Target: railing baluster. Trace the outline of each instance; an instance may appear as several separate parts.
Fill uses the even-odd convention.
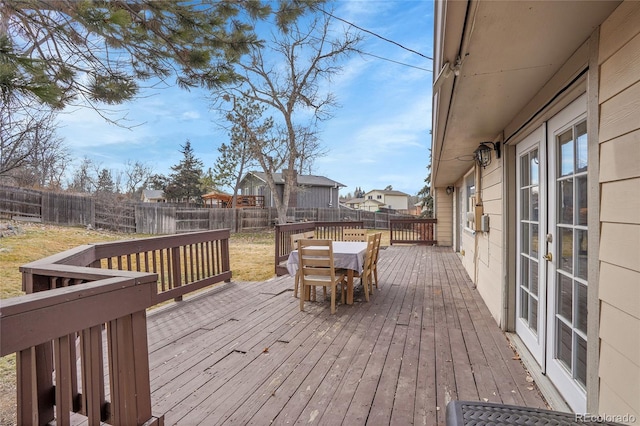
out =
[[[81,353],[83,410],[88,419],[89,426],[98,426],[103,419],[103,413],[102,408],[105,403],[104,374],[104,365],[102,339],[102,326],[98,325],[82,331],[81,336]]]
[[[72,399],[71,384],[72,379],[71,374],[72,363],[75,369],[75,358],[71,359],[69,335],[66,335],[54,340],[54,357],[55,379],[56,422],[57,425],[65,426],[70,424],[70,414],[73,409]]]

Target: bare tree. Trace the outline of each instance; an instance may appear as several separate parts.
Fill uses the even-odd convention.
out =
[[[139,161],[132,162],[130,159],[125,164],[124,173],[124,179],[125,177],[124,187],[126,194],[130,197],[135,197],[139,191],[141,191],[144,184],[151,176],[153,172],[151,167]]]
[[[307,170],[317,156],[323,153],[317,139],[319,122],[331,118],[332,109],[337,106],[335,96],[331,93],[321,89],[321,83],[328,80],[341,70],[339,62],[357,49],[362,36],[345,31],[339,38],[330,38],[330,15],[318,15],[304,17],[289,24],[284,30],[273,34],[271,42],[263,49],[253,48],[245,61],[241,61],[238,66],[243,77],[242,85],[227,90],[227,96],[217,100],[244,99],[265,106],[265,113],[274,117],[274,124],[270,132],[271,136],[259,135],[256,129],[250,130],[251,123],[245,122],[247,134],[253,133],[253,151],[266,176],[267,183],[274,197],[280,223],[285,223],[290,197],[297,187],[294,172]],[[283,166],[284,190],[280,198],[273,175],[278,172]]]

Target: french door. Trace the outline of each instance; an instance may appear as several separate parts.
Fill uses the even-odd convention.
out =
[[[587,237],[587,152],[586,97],[582,96],[533,132],[517,146],[517,243],[517,276],[516,331],[546,374],[575,412],[585,412],[586,408],[587,300]]]
[[[547,291],[546,268],[543,257],[546,253],[545,234],[547,217],[546,200],[546,145],[545,124],[531,134],[517,146],[517,213],[518,217],[517,236],[517,279],[518,287],[516,331],[537,361],[544,369],[545,359],[544,355],[545,345],[545,313]]]

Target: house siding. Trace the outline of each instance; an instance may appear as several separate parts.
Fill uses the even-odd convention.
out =
[[[502,320],[503,293],[502,288],[503,283],[502,274],[503,256],[502,243],[503,237],[502,232],[503,196],[502,173],[502,158],[498,160],[493,152],[492,157],[492,163],[486,168],[481,170],[479,190],[481,195],[484,214],[489,216],[489,232],[476,232],[477,244],[477,261],[475,265],[477,279],[476,285],[492,315],[499,325]]]
[[[630,414],[640,419],[640,317],[640,2],[626,1],[617,8],[601,26],[599,54],[600,76],[599,98],[600,124],[599,128],[601,212],[600,260],[600,282],[599,289],[600,311],[599,413],[614,414]]]
[[[435,210],[435,217],[439,219],[436,224],[436,238],[439,246],[453,246],[453,232],[452,234],[453,226],[453,197],[446,194],[445,188],[436,188],[436,192],[435,197],[436,201]]]

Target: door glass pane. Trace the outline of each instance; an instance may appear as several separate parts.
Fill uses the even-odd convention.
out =
[[[586,334],[587,332],[587,286],[580,283],[576,283],[576,290],[577,294],[576,301],[576,328]]]
[[[583,172],[587,170],[588,162],[587,130],[586,121],[581,123],[576,126],[576,154],[577,158],[576,160],[577,168],[576,172]]]
[[[581,230],[577,229],[576,232],[576,250],[574,254],[575,258],[575,262],[576,268],[575,276],[587,280],[588,278],[588,234],[587,230]]]
[[[526,254],[530,254],[529,237],[529,224],[527,223],[522,223],[521,230],[521,252]]]
[[[521,190],[521,219],[524,220],[529,220],[530,218],[530,189],[526,188]]]
[[[572,348],[572,331],[570,327],[569,327],[559,319],[556,319],[557,346],[556,349],[556,358],[562,362],[569,371],[571,371],[572,359],[571,360]]]
[[[539,186],[535,186],[531,188],[530,196],[531,195],[530,205],[531,207],[531,220],[536,221],[540,220],[539,219]]]
[[[558,283],[557,288],[557,293],[556,297],[557,301],[557,314],[561,316],[570,323],[572,320],[572,298],[573,293],[572,282],[571,278],[567,277],[562,274],[558,273],[557,276]]]
[[[558,223],[567,224],[574,224],[573,211],[573,179],[566,179],[558,182],[558,210]]]
[[[528,155],[523,155],[520,159],[520,164],[521,168],[520,170],[521,184],[520,182],[521,187],[524,187],[529,186],[530,182],[530,178],[529,163]]]
[[[577,336],[576,361],[575,377],[578,382],[584,387],[586,387],[586,378],[587,346],[587,342],[579,336]]]
[[[528,315],[529,303],[528,298],[529,300],[529,294],[525,291],[521,291],[520,294],[520,307],[521,305],[520,316],[521,318],[528,322]]]
[[[573,133],[573,129],[569,129],[558,137],[559,155],[559,164],[560,176],[566,176],[574,173],[574,152]]]
[[[558,268],[564,271],[571,273],[573,272],[573,229],[569,228],[558,228]]]
[[[529,326],[536,334],[537,332],[538,316],[537,317],[538,311],[538,302],[535,298],[531,297],[530,298],[531,304],[531,308],[530,310],[531,314],[531,318],[529,322]]]
[[[587,175],[576,177],[576,215],[577,215],[575,223],[583,226],[587,226],[588,211],[587,200]]]
[[[525,289],[529,289],[529,258],[525,256],[521,256],[521,278],[520,276],[521,284],[520,282],[521,287]]]
[[[532,259],[530,264],[531,276],[530,291],[535,297],[539,297],[539,275],[538,271],[539,265],[538,261]]]
[[[536,149],[530,153],[530,177],[531,175],[530,184],[533,185],[539,185],[539,167],[538,150]]]
[[[539,257],[538,256],[539,246],[539,235],[538,228],[539,228],[537,223],[532,223],[531,226],[531,256],[535,258]]]

